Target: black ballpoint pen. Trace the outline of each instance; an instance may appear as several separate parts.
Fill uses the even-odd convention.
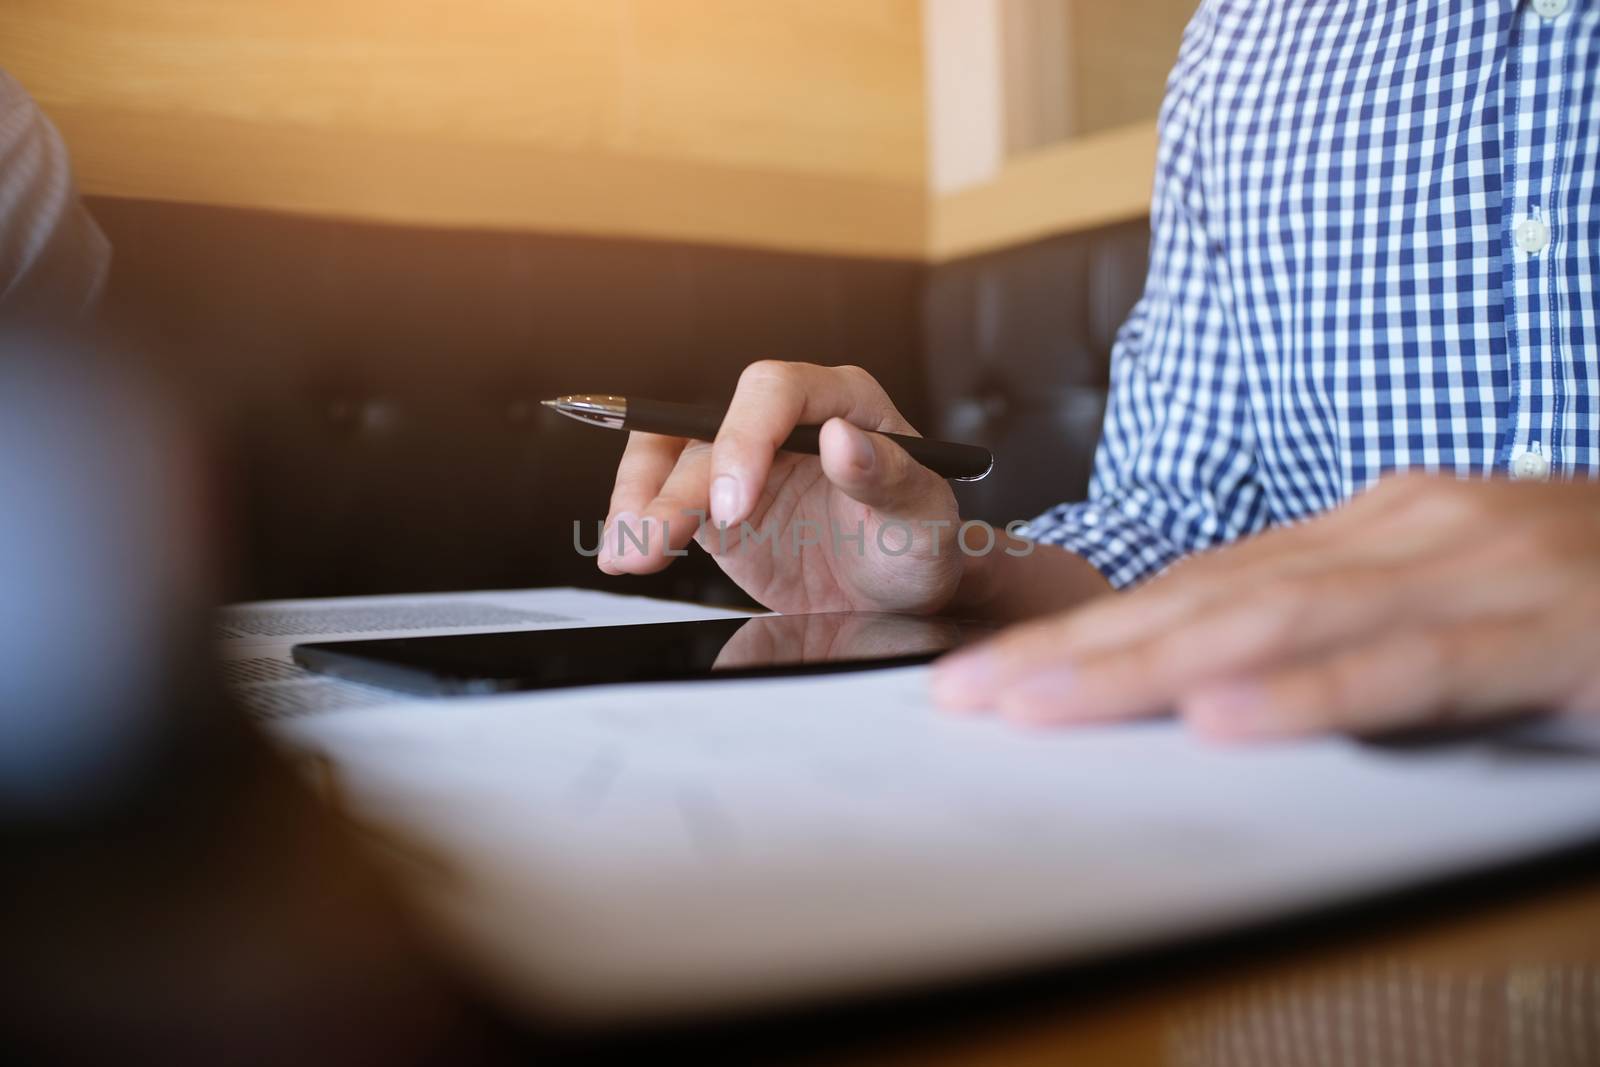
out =
[[[610,429],[622,429],[709,441],[715,439],[725,413],[717,408],[662,401],[594,394],[578,394],[542,401],[544,405],[577,420]],[[991,451],[978,446],[940,441],[892,433],[880,433],[901,446],[914,461],[945,478],[961,481],[978,481],[992,470],[994,460]],[[819,426],[797,426],[779,447],[785,452],[819,455]]]

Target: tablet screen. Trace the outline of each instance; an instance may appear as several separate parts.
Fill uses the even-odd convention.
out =
[[[303,644],[294,647],[294,660],[307,669],[363,683],[429,695],[484,693],[596,684],[822,672],[919,663],[995,632],[989,624],[947,618],[868,612],[838,612],[634,625],[571,628]]]

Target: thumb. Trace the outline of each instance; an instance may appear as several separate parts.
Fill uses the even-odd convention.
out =
[[[888,514],[920,515],[937,506],[937,489],[943,487],[943,479],[915,462],[898,444],[878,434],[867,432],[838,417],[828,420],[820,430],[819,449],[823,472],[835,486],[862,504]]]

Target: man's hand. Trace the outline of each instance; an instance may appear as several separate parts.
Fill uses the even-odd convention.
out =
[[[766,361],[750,365],[743,374],[714,444],[639,433],[631,434],[617,476],[598,564],[607,574],[650,573],[665,567],[694,538],[747,593],[770,608],[786,612],[862,609],[933,612],[949,604],[963,575],[965,560],[955,541],[959,520],[953,493],[942,478],[914,462],[897,444],[868,430],[915,434],[875,380],[863,369]],[[777,446],[801,424],[821,424],[820,458],[777,452]]]
[[[1012,629],[985,646],[950,656],[935,669],[934,697],[947,707],[992,708],[1009,718],[1041,724],[1118,720],[1175,710],[1199,732],[1221,739],[1276,738],[1328,731],[1370,732],[1534,710],[1600,711],[1600,485],[1461,480],[1412,474],[1394,477],[1326,516],[1195,557],[1136,591]]]

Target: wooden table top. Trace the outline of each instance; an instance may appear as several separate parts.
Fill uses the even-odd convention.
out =
[[[1210,1067],[1223,1065],[1396,1067],[1477,1067],[1481,1065],[1600,1065],[1600,861],[1587,855],[1321,922],[1311,921],[1223,944],[1113,967],[1104,978],[1093,970],[1064,981],[1024,984],[1013,1001],[1005,988],[978,995],[983,1004],[964,1010],[956,997],[919,1021],[915,1007],[879,1026],[867,1024],[832,1048],[827,1043],[799,1058],[806,1062],[877,1066],[1117,1064],[1121,1067]]]

